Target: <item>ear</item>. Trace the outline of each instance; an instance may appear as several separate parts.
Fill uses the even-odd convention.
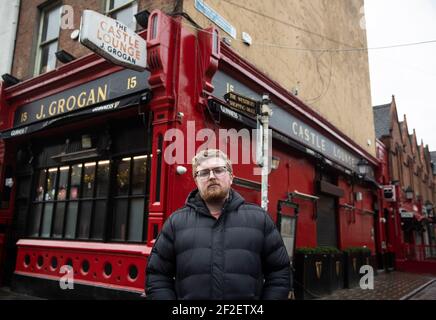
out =
[[[198,190],[199,188],[198,183],[196,178],[194,177],[193,179],[195,184],[197,188]]]

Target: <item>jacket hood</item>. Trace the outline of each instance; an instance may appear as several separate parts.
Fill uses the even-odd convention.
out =
[[[204,201],[201,197],[199,193],[198,189],[194,189],[188,196],[186,200],[185,205],[191,207],[196,211],[205,215],[210,215],[209,209],[207,207]],[[245,202],[244,198],[240,194],[234,190],[230,189],[229,197],[224,204],[223,208],[223,212],[230,212],[236,210],[239,206]]]

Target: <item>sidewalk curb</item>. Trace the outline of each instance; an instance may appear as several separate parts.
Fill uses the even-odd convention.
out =
[[[433,280],[430,280],[426,283],[422,285],[416,289],[407,294],[399,299],[400,300],[407,300],[413,296],[414,295],[421,291],[433,283],[436,282],[436,279],[431,279]]]

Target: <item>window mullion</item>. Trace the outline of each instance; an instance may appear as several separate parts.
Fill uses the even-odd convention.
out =
[[[80,189],[79,196],[77,200],[78,205],[77,212],[75,228],[75,237],[73,238],[77,239],[78,237],[78,231],[81,221],[82,201],[84,178],[85,167],[85,163],[82,163],[81,170],[80,185]]]
[[[117,182],[116,179],[116,174],[118,169],[119,161],[112,158],[110,163],[109,182],[109,189],[107,210],[106,212],[107,214],[105,226],[105,241],[110,241],[113,237],[113,230],[115,221],[114,220],[115,196],[115,191]]]
[[[45,172],[44,187],[42,201],[42,205],[41,209],[39,225],[38,229],[38,233],[37,237],[41,237],[42,235],[42,223],[44,215],[45,209],[45,202],[46,202],[45,198],[45,194],[47,190],[48,171],[47,169],[44,169]]]
[[[52,215],[50,224],[50,231],[49,238],[51,238],[53,237],[53,233],[54,223],[53,223],[56,218],[57,214],[56,209],[57,211],[57,205],[58,187],[60,180],[60,171],[59,167],[55,167],[57,168],[56,175],[56,179],[54,187],[54,193],[52,201],[53,203],[52,211]]]
[[[67,184],[65,202],[64,214],[64,218],[62,230],[62,238],[65,238],[66,220],[67,222],[68,216],[68,212],[70,200],[71,178],[72,171],[72,167],[70,164],[68,172]]]
[[[129,185],[127,199],[127,208],[126,227],[126,236],[125,241],[129,241],[129,236],[130,216],[131,200],[132,188],[133,168],[133,162],[134,164],[133,157],[130,158],[129,175]]]
[[[96,205],[95,206],[96,200],[96,192],[98,185],[98,175],[97,177],[98,169],[98,161],[96,161],[96,164],[94,168],[94,183],[92,197],[92,201],[90,223],[88,237],[88,239],[92,239],[94,235],[93,232],[94,219],[95,213],[94,213]]]

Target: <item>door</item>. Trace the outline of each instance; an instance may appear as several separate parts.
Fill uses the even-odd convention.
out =
[[[317,242],[318,246],[326,246],[337,247],[337,229],[336,212],[335,197],[323,194],[319,194],[319,199],[317,205]]]
[[[4,242],[4,257],[5,265],[4,263],[3,285],[9,285],[14,272],[17,254],[17,248],[16,244],[19,239],[25,236],[26,222],[26,218],[29,207],[29,197],[31,182],[31,178],[32,176],[30,171],[23,172],[17,172],[16,182],[17,184],[14,213],[12,224],[8,229],[5,235]]]

